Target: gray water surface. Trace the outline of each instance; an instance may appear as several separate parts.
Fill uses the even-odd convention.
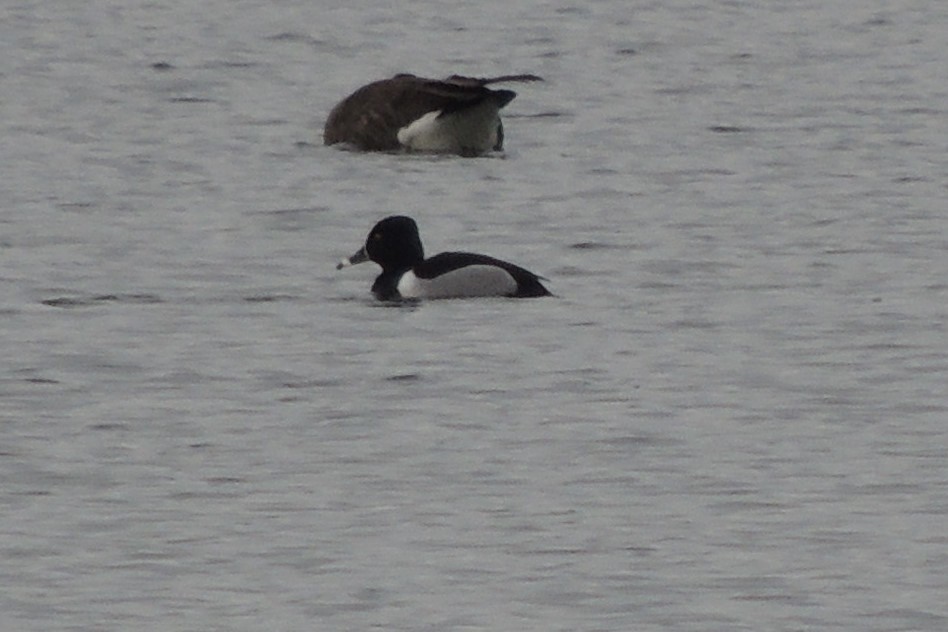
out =
[[[948,629],[948,220],[944,219],[948,166],[948,4],[941,2],[634,2],[354,5],[336,10],[314,2],[25,2],[0,7],[0,351],[0,627],[4,630],[509,630],[513,631],[936,630]],[[507,153],[479,159],[357,154],[321,146],[321,124],[332,105],[362,83],[405,70],[427,75],[538,73],[547,81],[523,86],[506,112]],[[334,263],[358,248],[374,221],[393,212],[415,216],[429,253],[462,248],[508,259],[550,278],[554,299],[447,301],[392,307],[371,300],[372,264],[335,272]]]

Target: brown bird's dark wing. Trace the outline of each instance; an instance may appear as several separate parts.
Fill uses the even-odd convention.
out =
[[[479,85],[464,85],[421,78],[410,75],[398,75],[392,78],[371,83],[360,88],[333,108],[326,122],[324,130],[324,143],[328,145],[344,142],[366,151],[396,150],[400,147],[397,137],[398,131],[429,112],[449,108],[457,109],[474,104],[485,98],[490,91]]]
[[[324,144],[348,143],[364,151],[397,150],[400,146],[397,137],[398,131],[429,112],[437,110],[448,113],[471,107],[489,98],[495,98],[500,108],[514,98],[515,93],[508,90],[490,90],[486,85],[502,81],[532,81],[540,79],[532,75],[513,75],[484,79],[472,78],[455,75],[445,80],[427,79],[408,74],[400,74],[391,78],[374,82],[360,88],[333,108],[324,126]]]
[[[458,75],[452,75],[444,81],[459,84],[463,84],[485,86],[495,83],[506,82],[525,82],[544,81],[541,77],[531,74],[518,74],[514,75],[505,75],[497,77],[487,78],[477,78]]]

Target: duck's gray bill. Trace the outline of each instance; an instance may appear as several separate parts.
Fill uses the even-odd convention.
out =
[[[351,256],[342,260],[337,264],[336,269],[339,270],[349,266],[368,261],[369,259],[366,249],[363,247]]]

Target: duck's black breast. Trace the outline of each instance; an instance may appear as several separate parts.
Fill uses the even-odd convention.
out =
[[[384,272],[376,278],[372,286],[371,291],[375,298],[382,301],[397,301],[403,298],[400,294],[397,288],[399,282],[405,271],[399,271],[397,272]]]

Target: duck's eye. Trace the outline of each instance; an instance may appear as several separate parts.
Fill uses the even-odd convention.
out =
[[[382,234],[379,232],[377,232],[372,234],[372,238],[374,241],[378,241],[382,238]]]

